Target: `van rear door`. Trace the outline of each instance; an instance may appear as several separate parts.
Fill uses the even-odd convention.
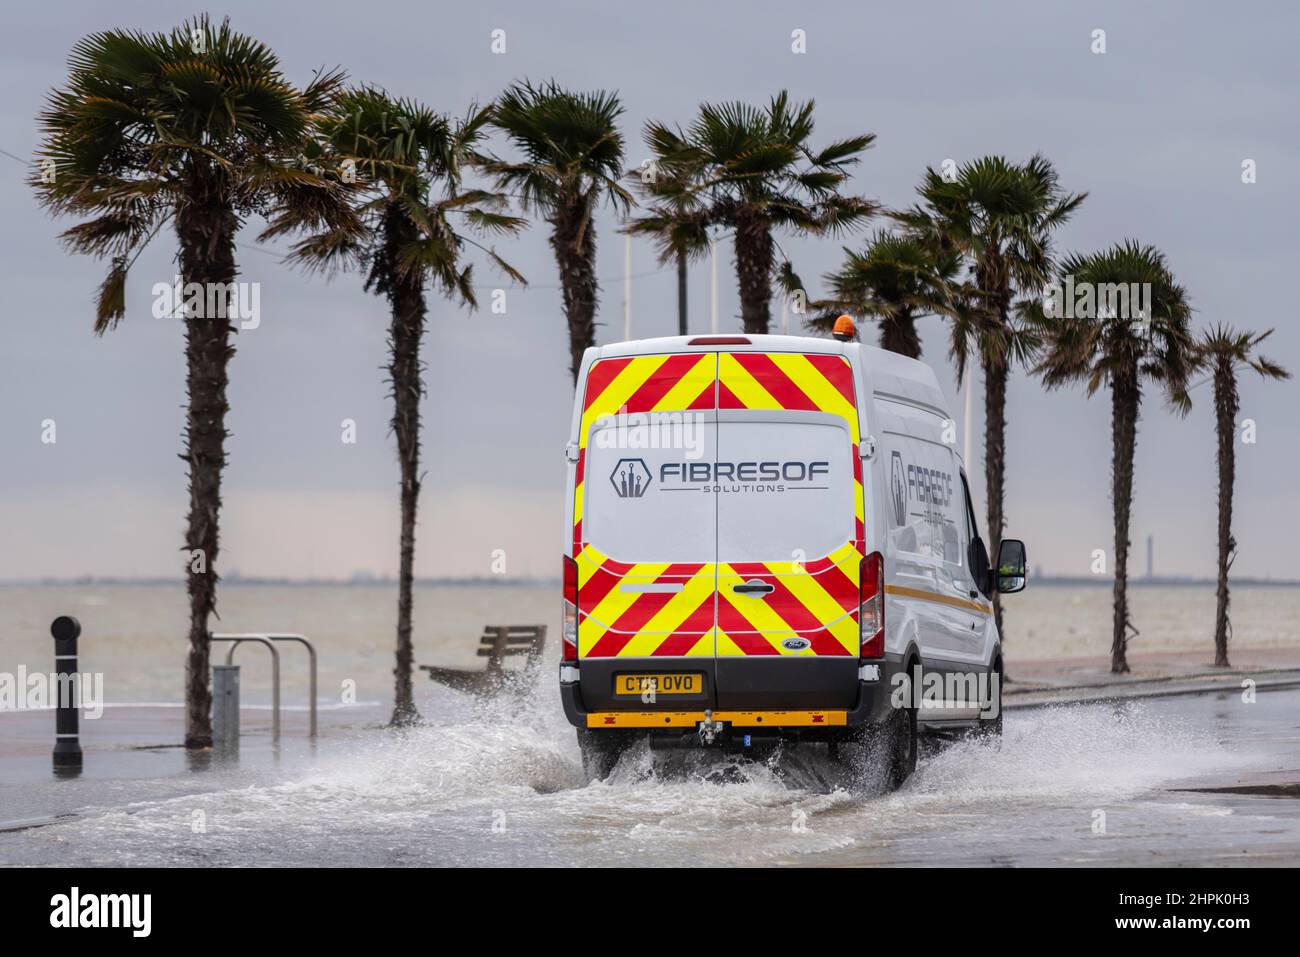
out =
[[[737,352],[719,354],[716,482],[718,534],[718,575],[717,679],[720,708],[850,707],[857,693],[859,575],[865,539],[859,431],[852,366],[839,355]]]
[[[574,556],[578,571],[578,652],[585,702],[590,710],[643,710],[650,704],[634,691],[642,686],[656,690],[654,707],[714,707],[712,680],[715,622],[717,497],[707,480],[717,453],[716,358],[715,352],[603,359],[591,366],[586,383],[575,496]]]

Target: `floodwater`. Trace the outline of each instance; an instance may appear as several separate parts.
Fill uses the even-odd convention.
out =
[[[556,642],[551,641],[535,688],[525,695],[482,703],[418,677],[418,701],[426,726],[401,735],[377,728],[391,700],[393,589],[389,587],[224,587],[221,629],[300,631],[315,639],[321,655],[320,702],[329,712],[328,732],[313,749],[290,733],[274,759],[263,737],[247,737],[242,761],[188,773],[179,751],[117,751],[89,757],[85,778],[49,780],[47,758],[0,757],[0,821],[69,814],[61,823],[0,833],[0,864],[367,865],[1125,864],[1300,863],[1300,799],[1179,789],[1231,784],[1241,775],[1283,770],[1300,780],[1300,691],[1262,692],[1254,705],[1225,694],[1008,712],[1003,744],[963,743],[924,755],[917,773],[899,793],[883,794],[872,780],[846,779],[815,749],[791,750],[762,763],[704,753],[664,756],[641,749],[628,753],[608,782],[585,784],[572,728],[562,719],[555,682]],[[50,668],[49,619],[65,612],[82,620],[81,671],[103,672],[108,702],[178,702],[186,613],[181,587],[70,585],[0,588],[0,671]],[[422,586],[416,596],[416,662],[470,665],[483,623],[554,623],[559,604],[554,587]],[[1040,585],[1008,601],[1008,621],[1018,658],[1105,654],[1108,643],[1108,591]],[[1141,649],[1208,649],[1213,589],[1151,587],[1132,590]],[[1233,594],[1234,648],[1294,646],[1300,588],[1237,588]],[[266,702],[269,688],[262,648],[240,650],[245,704]],[[285,648],[285,704],[302,707],[306,685],[303,657]],[[356,712],[344,710],[340,691],[355,687]]]
[[[897,792],[883,795],[871,782],[840,779],[816,749],[790,751],[761,764],[700,752],[666,757],[640,749],[626,755],[608,782],[585,784],[572,731],[560,715],[550,668],[525,696],[480,703],[444,688],[421,689],[426,726],[405,734],[360,727],[323,739],[313,752],[289,741],[278,762],[251,752],[243,765],[161,779],[45,781],[0,788],[29,805],[77,811],[67,822],[0,834],[0,864],[151,865],[458,865],[1048,865],[1300,864],[1300,801],[1291,798],[1176,790],[1232,782],[1241,774],[1300,768],[1300,691],[1263,692],[1252,705],[1229,693],[1125,703],[1008,711],[1003,744],[959,743],[923,757],[917,773]]]
[[[0,586],[0,672],[14,672],[21,663],[30,673],[51,668],[53,650],[48,623],[60,614],[76,615],[83,624],[79,664],[83,671],[105,673],[105,697],[110,703],[181,701],[188,626],[186,597],[182,585],[67,585],[55,586]],[[222,584],[214,630],[300,632],[314,641],[320,652],[320,696],[323,703],[340,703],[345,682],[360,701],[391,702],[396,593],[395,586],[289,586]],[[481,664],[474,653],[484,624],[546,624],[552,628],[552,645],[561,607],[558,585],[513,585],[479,586],[423,584],[415,589],[414,641],[417,663],[462,666]],[[1033,583],[1029,589],[1006,599],[1007,646],[1016,661],[1110,654],[1110,589]],[[1131,651],[1208,651],[1213,645],[1214,586],[1143,586],[1130,589],[1134,622],[1142,634],[1131,643]],[[1232,591],[1233,649],[1294,648],[1299,641],[1300,587],[1237,586]],[[270,694],[265,650],[249,646],[238,653],[244,702],[267,703]],[[305,703],[306,663],[300,648],[283,649],[284,703]]]

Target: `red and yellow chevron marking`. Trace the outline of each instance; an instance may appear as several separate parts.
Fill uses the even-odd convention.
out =
[[[776,409],[825,412],[843,417],[849,429],[854,445],[859,441],[858,417],[855,405],[852,369],[845,357],[832,355],[810,355],[791,353],[720,353],[718,359],[718,408],[723,409]]]
[[[626,564],[609,559],[588,543],[577,554],[579,594],[578,652],[580,657],[710,656],[714,655],[714,605],[716,570],[714,564]],[[648,584],[681,585],[678,591],[638,592],[636,587]]]
[[[722,563],[718,569],[717,656],[766,655],[829,656],[857,655],[860,639],[858,622],[861,546],[851,541],[824,558],[799,566],[789,561],[780,562]],[[736,593],[732,587],[753,579],[772,584],[775,590],[759,598]],[[811,646],[794,652],[783,647],[781,642],[790,637],[806,638]]]
[[[593,365],[588,375],[579,441],[580,447],[586,447],[591,427],[598,419],[621,412],[632,413],[710,410],[714,408],[714,388],[717,358],[714,353],[701,354],[657,355],[599,360]]]
[[[579,657],[607,657],[779,655],[857,655],[859,574],[865,539],[861,462],[857,454],[860,433],[851,365],[843,356],[788,353],[704,353],[604,359],[593,364],[588,376],[581,427],[574,508],[574,553],[579,573]],[[855,482],[856,540],[797,569],[788,561],[718,564],[628,564],[611,560],[582,537],[585,452],[592,427],[600,418],[625,412],[711,411],[715,409],[774,409],[822,412],[842,417],[850,434]],[[774,584],[776,590],[761,599],[734,594],[731,586],[755,578]],[[781,646],[784,639],[795,636],[808,639],[811,647],[795,652]],[[677,591],[637,591],[637,585],[681,585]]]

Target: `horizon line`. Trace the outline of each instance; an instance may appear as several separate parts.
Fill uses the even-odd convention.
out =
[[[185,586],[186,580],[182,577],[134,576],[127,577],[83,575],[79,576],[49,576],[31,579],[0,579],[0,587],[64,587],[82,585],[158,586]],[[310,586],[359,587],[395,586],[399,583],[397,577],[295,578],[276,576],[234,576],[220,579],[219,585],[306,587]],[[470,576],[462,577],[436,576],[414,578],[415,585],[493,587],[553,587],[561,584],[560,578],[539,576]],[[1128,586],[1149,586],[1158,585],[1181,586],[1218,585],[1216,578],[1185,575],[1138,576],[1127,580]],[[1114,576],[1070,575],[1031,575],[1028,581],[1055,585],[1106,586],[1114,584]],[[1242,576],[1229,578],[1230,585],[1300,587],[1300,580]]]

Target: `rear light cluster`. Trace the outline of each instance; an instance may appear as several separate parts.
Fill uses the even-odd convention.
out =
[[[563,602],[562,625],[562,661],[576,661],[578,657],[577,652],[577,626],[578,572],[576,562],[572,557],[563,556]]]
[[[880,552],[875,552],[862,559],[860,567],[860,659],[881,659],[884,654],[884,559]]]

